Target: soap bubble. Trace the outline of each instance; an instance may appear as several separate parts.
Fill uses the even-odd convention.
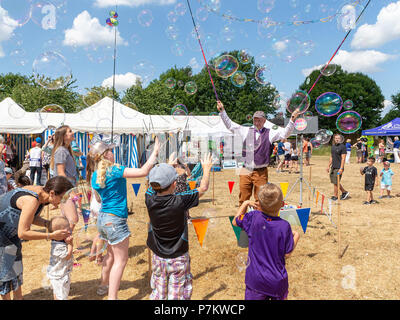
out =
[[[364,9],[363,6],[356,2],[352,2],[352,3],[345,4],[345,5],[341,7],[338,13],[339,13],[337,17],[337,26],[340,31],[348,32],[349,31],[356,28],[357,21],[356,21],[362,10]]]
[[[185,105],[181,104],[178,104],[173,107],[171,111],[171,114],[174,120],[179,121],[184,121],[186,120],[188,115],[188,111]]]
[[[299,53],[299,42],[296,38],[289,36],[278,40],[274,41],[272,47],[278,57],[283,61],[288,63],[292,62],[298,57]]]
[[[176,14],[181,16],[185,15],[186,11],[186,6],[185,4],[181,2],[181,3],[176,4],[175,8],[175,12]]]
[[[319,129],[315,135],[315,140],[322,144],[327,144],[330,140],[332,136],[332,132],[328,130],[324,129]]]
[[[128,103],[123,104],[130,109],[127,109],[122,107],[120,108],[121,114],[124,118],[129,119],[135,119],[138,115],[138,108],[135,103],[131,102],[126,102]]]
[[[257,2],[257,6],[258,10],[262,13],[268,13],[273,9],[275,4],[275,0],[258,0]]]
[[[176,80],[173,78],[169,78],[164,81],[166,82],[164,82],[167,88],[172,89],[176,86]]]
[[[209,219],[208,224],[208,228],[211,228],[216,227],[218,221],[219,220],[214,218],[217,216],[217,210],[213,208],[205,208],[202,213],[202,217]]]
[[[35,78],[35,82],[41,86],[46,89],[53,90],[59,89],[65,87],[72,78],[72,72],[70,67],[67,61],[60,53],[49,51],[40,55],[34,60],[33,65],[33,73]]]
[[[14,64],[21,66],[24,66],[28,64],[29,62],[27,55],[25,50],[21,48],[18,48],[10,52],[10,56]]]
[[[180,87],[183,87],[184,86],[184,82],[182,80],[178,80],[177,84],[179,88]]]
[[[339,131],[345,134],[349,134],[353,133],[357,131],[361,128],[362,123],[362,119],[360,114],[354,111],[345,111],[339,115],[336,121],[336,126]]]
[[[225,25],[220,32],[220,36],[223,41],[229,43],[233,41],[235,37],[235,31],[229,25]]]
[[[174,11],[170,11],[167,15],[167,18],[169,22],[174,23],[178,20],[178,16]]]
[[[135,33],[136,34],[132,34],[130,38],[130,43],[134,45],[138,45],[141,41],[141,39],[140,35],[139,35]]]
[[[352,109],[354,105],[352,101],[350,100],[346,100],[343,104],[343,108],[346,110],[348,110]]]
[[[204,39],[205,49],[207,53],[207,54],[212,56],[216,54],[218,51],[220,47],[220,40],[217,35],[210,33],[206,34],[205,33]]]
[[[259,83],[263,85],[270,83],[271,79],[271,73],[270,69],[264,66],[259,68],[255,71],[255,80]]]
[[[293,113],[296,109],[300,108],[300,113],[304,113],[309,107],[311,102],[310,97],[307,92],[306,92],[302,90],[299,90],[291,96],[287,103],[287,110],[291,113]]]
[[[295,124],[294,122],[295,128],[298,131],[304,131],[307,127],[307,121],[303,118],[298,118],[297,120],[296,118]]]
[[[174,55],[179,56],[183,56],[184,52],[184,46],[182,42],[180,41],[175,41],[171,47],[171,51]]]
[[[314,138],[313,137],[310,141],[310,144],[311,142],[313,148],[316,149],[320,148],[321,144],[322,145],[320,141],[319,141]]]
[[[250,264],[250,259],[247,253],[243,252],[238,254],[235,259],[236,265],[238,269],[239,272],[245,271],[249,266]]]
[[[166,28],[165,32],[167,36],[167,38],[173,40],[177,40],[177,39],[179,35],[179,29],[174,25],[170,25]]]
[[[197,91],[197,86],[195,82],[194,81],[190,81],[185,84],[184,90],[188,95],[192,95],[196,93]]]
[[[15,103],[11,104],[10,104],[8,108],[8,112],[9,116],[13,119],[20,119],[24,117],[26,113],[26,112],[23,106]]]
[[[35,2],[32,6],[32,15],[31,17],[33,22],[45,30],[52,29],[56,29],[57,19],[57,9],[55,5],[50,2],[41,0],[40,2]]]
[[[54,129],[64,124],[65,120],[65,113],[64,109],[60,106],[56,104],[50,104],[41,108],[39,112],[39,119],[41,124],[46,128]]]
[[[133,66],[133,70],[136,75],[139,75],[143,84],[147,84],[151,80],[155,73],[155,68],[153,64],[146,60],[140,60]]]
[[[326,92],[318,97],[316,100],[315,105],[316,111],[321,115],[328,117],[334,116],[338,114],[342,108],[342,103],[343,105],[342,99],[339,95],[333,92]]]
[[[249,64],[251,61],[251,55],[248,49],[243,49],[239,51],[238,55],[238,59],[240,63],[245,64]]]
[[[152,24],[153,20],[153,16],[151,11],[146,9],[140,12],[137,17],[139,24],[144,27],[148,27]]]
[[[14,28],[16,27],[20,27],[24,25],[31,19],[32,9],[30,0],[0,0],[0,7],[7,11],[8,19],[3,18],[1,21],[10,27]]]
[[[257,25],[257,30],[258,34],[261,38],[265,38],[269,39],[273,37],[277,29],[277,26],[275,21],[268,17],[267,17],[263,19],[262,22]]]
[[[231,76],[238,70],[239,64],[239,63],[236,58],[230,55],[222,55],[214,60],[215,72],[216,70],[217,75],[223,78],[227,78]]]
[[[334,74],[336,72],[337,66],[336,64],[327,64],[323,66],[320,71],[322,75],[326,76],[330,76]]]
[[[88,224],[78,229],[74,232],[75,236],[74,237],[76,244],[76,250],[80,253],[86,256],[90,257],[94,257],[103,253],[107,247],[106,241],[100,239],[98,230],[96,224],[92,223],[93,224]],[[111,222],[105,225],[105,228],[115,231],[116,229],[113,223]]]
[[[208,10],[205,8],[201,7],[196,10],[196,16],[199,21],[203,22],[207,20],[208,16]]]
[[[309,118],[313,116],[313,113],[310,111],[306,111],[304,114],[305,118]]]
[[[219,0],[204,0],[203,3],[209,10],[215,11],[219,11],[219,10],[221,6],[221,1]]]
[[[231,79],[231,83],[235,86],[239,88],[241,88],[246,84],[247,78],[246,74],[244,72],[240,71],[236,71],[232,76],[230,79]]]

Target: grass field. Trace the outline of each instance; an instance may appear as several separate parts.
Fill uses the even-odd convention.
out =
[[[366,206],[361,204],[365,200],[364,181],[359,172],[360,166],[352,156],[352,164],[346,165],[342,184],[350,193],[350,199],[341,202],[341,247],[338,251],[338,230],[331,224],[326,215],[320,213],[318,208],[313,205],[306,235],[302,232],[301,227],[294,227],[301,235],[297,248],[286,263],[289,276],[289,299],[398,299],[400,295],[400,252],[399,248],[400,236],[397,230],[400,223],[399,208],[399,198],[383,199],[377,204]],[[244,299],[244,270],[240,271],[236,263],[237,256],[246,253],[247,249],[239,248],[228,218],[210,220],[203,247],[199,245],[192,225],[189,225],[189,237],[192,273],[194,278],[192,299]],[[146,246],[147,227],[144,222],[148,221],[144,200],[144,179],[128,181],[129,194],[128,205],[133,207],[134,214],[129,216],[128,222],[132,235],[130,239],[129,260],[122,279],[119,295],[119,299],[148,299],[150,292],[148,268],[148,250]],[[52,291],[42,287],[45,274],[41,271],[48,265],[50,247],[50,242],[42,241],[23,242],[24,283],[22,288],[24,299],[52,299]],[[234,215],[237,209],[239,177],[235,175],[235,170],[225,170],[214,174],[215,207],[212,203],[212,179],[210,185],[210,189],[202,199],[200,206],[190,211],[192,217],[204,215],[204,211],[214,207],[216,216]],[[101,268],[84,256],[74,256],[81,265],[73,269],[70,299],[106,299],[107,297],[97,297],[96,292]],[[327,196],[331,196],[332,189],[326,169],[328,156],[314,156],[312,160],[312,175],[311,184]],[[271,167],[269,173],[269,181],[274,183],[285,182],[294,183],[298,175],[285,172],[279,174]],[[400,192],[400,167],[392,163],[392,169],[395,173],[393,180],[393,193]],[[297,185],[287,201],[291,204],[297,204],[299,200],[299,189]],[[143,183],[136,198],[130,183]],[[337,224],[337,206],[332,209],[333,221]],[[236,181],[231,195],[229,192],[228,181]],[[305,190],[303,198],[304,207],[308,205],[308,192]],[[379,186],[373,191],[376,199],[379,194]],[[305,179],[309,178],[309,166],[305,170]],[[57,211],[50,211],[50,216],[57,214]],[[379,173],[382,164],[376,164]],[[46,216],[46,210],[41,214]],[[41,228],[33,227],[36,231]]]

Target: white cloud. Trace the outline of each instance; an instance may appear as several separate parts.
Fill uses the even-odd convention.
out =
[[[136,81],[141,79],[141,77],[133,73],[129,72],[125,74],[119,74],[115,76],[115,85],[116,91],[122,91],[127,89],[136,84]],[[102,86],[104,87],[108,87],[112,88],[113,82],[113,76],[112,76],[108,78],[107,78],[102,82]]]
[[[64,31],[65,37],[63,44],[67,46],[72,46],[79,47],[77,46],[99,45],[99,46],[112,45],[114,44],[114,29],[105,24],[105,20],[103,24],[100,23],[98,18],[92,18],[86,10],[82,12],[74,19],[72,28]],[[129,45],[120,35],[119,31],[117,31],[117,44],[122,45]]]
[[[13,35],[13,31],[17,28],[18,24],[18,22],[10,18],[6,10],[4,10],[1,6],[0,9],[0,58],[5,56],[2,45],[1,44],[2,42],[10,40],[10,39]]]
[[[168,5],[175,4],[177,0],[118,0],[117,4],[119,5],[117,6],[122,6],[137,7],[145,5]],[[116,3],[116,0],[96,0],[94,4],[96,6],[101,8],[108,7],[115,7]]]
[[[397,58],[397,56],[393,55],[386,54],[378,51],[373,50],[359,51],[355,51],[349,52],[344,50],[340,50],[331,63],[340,65],[344,71],[351,72],[376,73],[383,70],[378,66],[383,63]],[[311,68],[303,69],[302,74],[306,77],[314,70],[320,69],[325,65],[319,65]]]
[[[352,41],[351,46],[352,48],[359,49],[375,48],[389,42],[400,38],[400,1],[394,2],[383,8],[382,8],[377,17],[376,23],[372,25],[368,24],[361,25],[357,30]]]

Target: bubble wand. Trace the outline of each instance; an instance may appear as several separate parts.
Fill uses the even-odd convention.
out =
[[[218,95],[215,87],[214,83],[209,67],[203,48],[200,38],[200,35],[199,35],[197,26],[193,17],[193,15],[189,0],[187,0],[187,2],[190,13],[192,20],[199,44],[200,48],[202,52],[203,57],[208,71],[211,82],[215,95],[217,101],[219,101]]]

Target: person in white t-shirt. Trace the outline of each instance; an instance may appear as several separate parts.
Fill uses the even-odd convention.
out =
[[[284,167],[289,168],[289,166],[291,159],[291,143],[289,142],[285,139],[284,143],[284,147],[283,148],[285,152],[284,155],[285,159],[284,162]]]
[[[296,166],[295,171],[296,173],[298,170],[298,150],[296,146],[296,143],[293,143],[291,147],[291,163],[289,173],[291,173],[294,166]]]
[[[33,185],[34,183],[35,173],[37,174],[36,185],[41,185],[42,160],[42,153],[41,144],[37,142],[36,143],[35,147],[31,148],[28,153],[29,160],[30,174],[30,178]]]

